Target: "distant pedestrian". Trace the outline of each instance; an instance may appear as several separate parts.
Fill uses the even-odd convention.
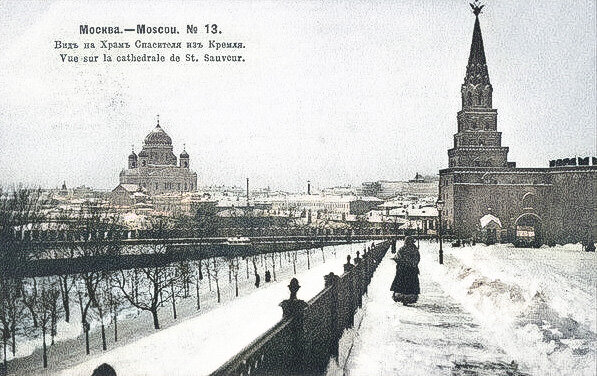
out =
[[[408,235],[405,239],[405,244],[398,250],[396,256],[392,258],[396,263],[396,274],[391,286],[391,291],[393,291],[393,300],[397,302],[401,302],[405,305],[411,304],[416,302],[420,293],[419,278],[418,276],[419,272],[418,265],[420,261],[420,254],[413,238]]]
[[[589,237],[588,241],[587,239],[587,244],[585,248],[585,251],[588,252],[595,252],[596,248],[592,237]]]
[[[271,282],[271,274],[269,270],[266,270],[265,275],[265,282],[267,283]]]
[[[103,363],[94,370],[91,376],[117,376],[117,375],[113,367],[106,363]]]
[[[257,273],[255,273],[255,284],[256,288],[259,288],[260,284],[260,275]]]
[[[354,260],[354,264],[357,265],[361,262],[360,253],[358,250],[356,253],[356,256]]]
[[[343,265],[344,269],[344,273],[350,272],[354,267],[353,263],[352,265],[351,262],[351,256],[349,255],[347,255],[347,263]]]

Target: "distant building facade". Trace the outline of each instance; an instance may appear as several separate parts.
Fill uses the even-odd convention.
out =
[[[516,168],[516,163],[508,161],[508,147],[501,145],[501,132],[497,132],[497,110],[492,107],[492,88],[489,78],[478,15],[475,11],[476,16],[470,53],[465,79],[461,89],[462,109],[457,115],[458,129],[454,137],[454,147],[448,151],[449,167],[440,171],[439,195],[445,202],[445,208],[442,214],[444,227],[458,237],[470,237],[481,232],[481,219],[490,214],[496,218],[494,226],[499,223],[501,240],[519,243],[561,243],[585,241],[597,238],[597,166],[594,158],[576,158],[570,158],[550,162],[550,168]]]
[[[374,182],[363,182],[361,188],[357,190],[357,194],[365,196],[371,196],[386,200],[400,196],[409,196],[418,197],[437,196],[438,190],[437,180],[433,181],[429,179],[426,179],[417,172],[414,179],[407,181],[394,181],[382,180]]]
[[[172,140],[161,127],[158,120],[157,125],[145,138],[142,148],[138,155],[133,150],[128,159],[128,168],[121,171],[120,176],[120,183],[139,186],[150,195],[173,193],[194,192],[197,188],[197,174],[190,169],[190,155],[183,149],[178,160],[173,151]]]

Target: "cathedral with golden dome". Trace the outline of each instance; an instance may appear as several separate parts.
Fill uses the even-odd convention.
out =
[[[158,118],[156,127],[145,137],[141,150],[137,155],[133,150],[128,158],[128,168],[120,171],[120,185],[128,188],[146,192],[151,195],[170,193],[194,192],[197,188],[197,174],[190,169],[190,158],[184,147],[178,159],[173,152],[172,139],[160,125]]]

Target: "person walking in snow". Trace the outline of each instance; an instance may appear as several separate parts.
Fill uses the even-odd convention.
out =
[[[415,240],[408,235],[405,239],[405,244],[400,248],[392,259],[396,262],[396,274],[391,286],[391,291],[393,291],[393,300],[397,302],[401,302],[405,305],[411,304],[416,302],[420,293],[419,278],[418,276],[419,272],[418,265],[420,261],[420,254],[418,249],[415,244]]]

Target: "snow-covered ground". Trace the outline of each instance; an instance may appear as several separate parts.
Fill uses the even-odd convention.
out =
[[[140,331],[144,334],[125,344],[102,353],[97,351],[90,356],[78,355],[56,364],[50,356],[50,368],[46,370],[35,369],[32,374],[49,375],[90,375],[98,365],[105,362],[111,364],[119,375],[194,375],[207,374],[213,371],[280,320],[282,313],[279,303],[289,296],[287,285],[293,276],[291,264],[284,263],[284,270],[278,270],[278,282],[267,284],[262,280],[262,287],[258,289],[251,288],[249,293],[235,299],[225,297],[222,305],[213,304],[208,311],[169,326],[159,331]],[[357,250],[362,250],[363,244],[356,244],[326,248],[326,258],[323,262],[320,248],[311,252],[311,269],[307,270],[304,259],[299,263],[296,277],[302,286],[298,293],[300,299],[309,300],[324,288],[323,276],[331,271],[341,275],[347,253],[353,256]],[[223,293],[233,294],[230,285]],[[146,317],[145,324],[150,325],[149,317]],[[190,298],[192,307],[194,299]]]
[[[597,306],[597,258],[595,253],[582,252],[580,245],[559,246],[554,248],[522,249],[504,245],[479,246],[448,249],[445,268],[440,267],[437,263],[431,261],[432,275],[450,295],[454,296],[461,304],[477,318],[492,340],[512,357],[529,368],[535,375],[597,375],[597,339],[596,328]],[[436,254],[437,244],[424,254],[428,260]]]
[[[519,249],[503,245],[456,248],[445,247],[445,265],[437,263],[438,243],[421,242],[422,261],[420,265],[422,294],[418,303],[411,307],[405,307],[392,301],[389,289],[394,273],[394,264],[386,257],[373,278],[362,314],[363,318],[352,342],[344,345],[344,353],[348,360],[331,369],[329,374],[366,375],[404,374],[409,375],[508,375],[516,373],[538,375],[597,375],[596,351],[597,339],[595,328],[597,312],[597,274],[595,254],[582,252],[579,245],[536,249]]]

